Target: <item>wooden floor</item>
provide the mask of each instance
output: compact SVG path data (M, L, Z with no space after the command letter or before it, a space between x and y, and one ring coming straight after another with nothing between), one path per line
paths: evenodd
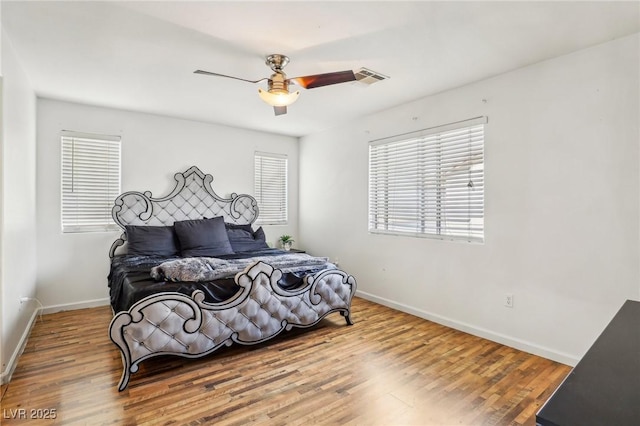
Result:
M457 331L357 298L353 302L353 326L349 327L340 315L334 313L314 328L288 332L272 341L252 347L232 346L197 361L168 356L144 361L124 392L116 391L122 368L120 353L108 337L107 330L111 315L109 307L95 308L45 315L36 324L10 383L2 389L2 424L96 424L132 425L189 424L244 425L250 423L277 425L340 424L361 425L535 425L535 413L570 371L569 367ZM48 415L56 419L32 419Z

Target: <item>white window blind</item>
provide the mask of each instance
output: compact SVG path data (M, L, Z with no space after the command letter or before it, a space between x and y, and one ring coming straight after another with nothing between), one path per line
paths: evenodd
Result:
M286 224L288 219L287 192L287 186L288 160L286 155L256 152L254 157L255 171L254 169L255 197L258 203L259 215L257 223L262 224Z
M64 131L61 138L62 152L62 210L61 215L63 232L91 232L115 230L121 229L113 222L111 211L115 199L120 193L120 164L121 158L120 137L116 136L95 135Z
M482 242L484 238L484 125L487 121L485 116L387 139L369 142L369 231L373 233L384 233Z

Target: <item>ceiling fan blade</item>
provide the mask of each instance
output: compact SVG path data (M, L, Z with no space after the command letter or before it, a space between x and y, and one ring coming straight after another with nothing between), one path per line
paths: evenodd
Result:
M350 70L344 71L312 75L293 78L289 81L293 81L297 84L307 89L342 83L356 80L355 74Z
M205 75L222 77L234 79L251 83L257 83L267 79L268 78L264 78L254 81L250 80L232 76L201 70L197 70L193 72L196 74L200 74Z
M285 106L274 106L274 111L276 116L283 115L287 113L287 107Z

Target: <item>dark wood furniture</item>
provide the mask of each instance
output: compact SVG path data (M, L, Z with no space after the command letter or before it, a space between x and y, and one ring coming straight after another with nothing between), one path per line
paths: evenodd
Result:
M612 320L585 355L536 415L536 424L543 426L565 426L640 425L640 302L627 300Z

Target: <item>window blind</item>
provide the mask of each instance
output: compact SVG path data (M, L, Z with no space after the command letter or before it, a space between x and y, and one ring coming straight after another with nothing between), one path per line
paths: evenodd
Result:
M258 203L259 211L258 224L286 224L288 219L287 192L287 184L288 162L287 156L278 154L256 152L254 158L255 169L254 170L254 177L255 197Z
M61 138L62 152L62 210L61 215L63 232L91 232L115 230L121 229L113 222L111 211L115 199L120 193L120 164L121 158L120 137L114 136L91 135L64 131Z
M482 242L484 238L484 126L486 116L390 138L371 142L369 146L369 231L373 233L383 233L442 238Z

